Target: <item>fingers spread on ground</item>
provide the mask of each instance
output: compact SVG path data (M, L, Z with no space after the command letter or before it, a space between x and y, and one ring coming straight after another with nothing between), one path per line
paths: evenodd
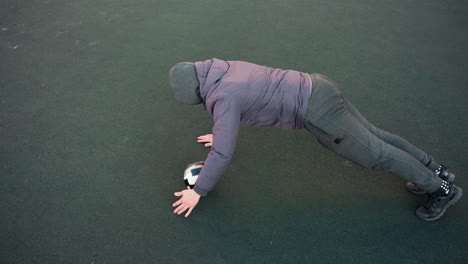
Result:
M179 214L180 214L180 211L184 208L186 207L183 205L181 205L177 207L174 211L174 213Z
M191 213L193 209L194 208L189 208L188 212L186 213L185 217L188 217Z
M188 207L183 206L181 210L177 213L179 215L183 213L187 208Z
M175 207L181 204L182 202L183 201L179 200L175 202L174 202L172 206Z

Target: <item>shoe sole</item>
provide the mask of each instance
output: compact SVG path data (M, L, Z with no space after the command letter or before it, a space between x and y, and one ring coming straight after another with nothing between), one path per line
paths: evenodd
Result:
M457 188L457 192L454 196L447 204L443 210L442 209L441 213L436 216L432 218L423 218L418 216L420 215L416 215L421 219L422 219L426 221L434 221L438 219L444 215L448 207L455 204L461 198L463 194L463 192L461 188L457 186L453 185L453 187Z
M406 188L406 190L410 193L418 195L426 194L426 192L424 191L417 191L411 190Z
M405 189L409 192L413 194L420 195L428 193L424 191L420 189L418 189L422 191L417 191L413 189L408 189L405 184ZM445 180L448 181L446 182L453 183L455 179L455 175L451 173L450 173L447 179Z

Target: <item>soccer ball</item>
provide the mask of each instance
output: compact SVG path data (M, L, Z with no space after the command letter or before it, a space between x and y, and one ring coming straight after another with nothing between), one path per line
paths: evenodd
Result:
M193 187L194 187L201 170L204 164L204 162L203 161L199 161L188 165L184 173L184 182L187 187L187 189L193 189Z

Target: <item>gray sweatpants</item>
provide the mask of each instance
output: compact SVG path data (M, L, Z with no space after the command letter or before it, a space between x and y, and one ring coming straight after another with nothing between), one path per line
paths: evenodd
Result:
M438 168L440 164L436 163L433 158L404 139L398 136L382 130L373 125L355 109L337 88L335 83L325 76L318 74L311 74L313 86L305 118L305 128L313 134L321 145L335 152L341 156L361 166L391 173L411 182L428 192L435 192L441 185L442 181L433 171Z

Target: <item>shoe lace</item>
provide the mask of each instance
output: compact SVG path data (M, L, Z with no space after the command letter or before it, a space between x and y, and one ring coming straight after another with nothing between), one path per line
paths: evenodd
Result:
M424 205L425 208L428 209L433 206L437 205L438 203L441 199L438 197L434 195L429 195L429 198L428 199Z

